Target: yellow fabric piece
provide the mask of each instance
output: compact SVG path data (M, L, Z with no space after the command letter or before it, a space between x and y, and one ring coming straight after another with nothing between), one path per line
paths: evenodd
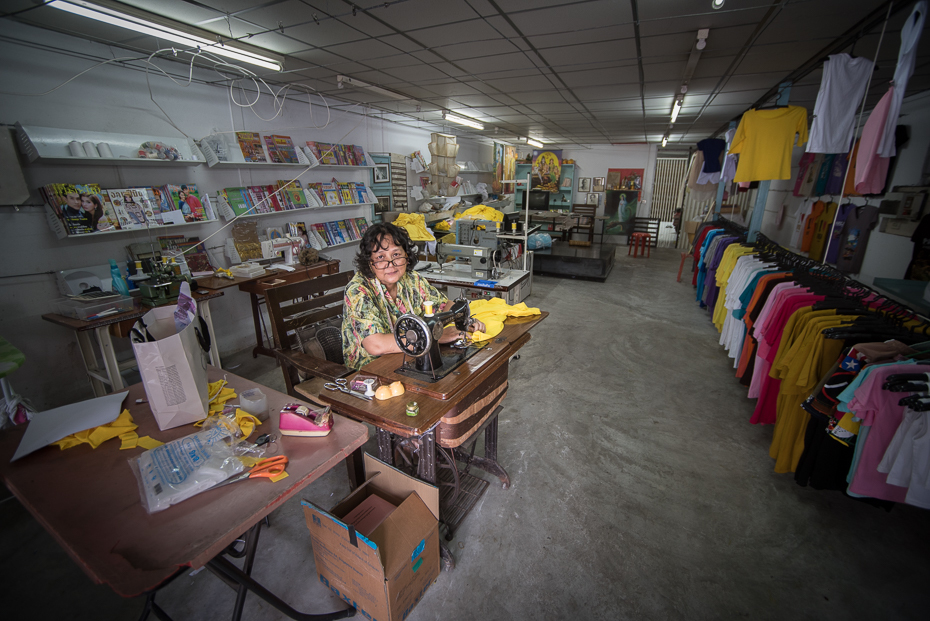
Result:
M243 464L247 468L251 468L258 464L257 463L263 459L263 458L249 456L247 455L242 455L237 457Z
M487 220L497 222L503 222L504 217L502 212L498 210L482 204L474 206L454 216L455 220L462 218L470 219Z
M94 449L107 440L120 436L125 433L133 431L138 427L134 422L128 409L124 409L116 419L108 424L81 431L66 437L51 444L59 446L61 450L68 449L83 443L89 443Z
M471 301L470 310L472 316L485 324L486 332L473 332L472 341L478 342L491 339L498 335L503 330L503 321L508 317L532 316L541 314L540 309L527 307L525 303L521 303L512 306L507 304L502 298L490 298Z
M135 448L138 444L139 436L135 431L131 431L123 434L119 436L122 443L120 450L125 450Z
M143 448L148 450L153 449L164 444L164 443L148 436L138 437L137 444Z
M426 226L424 215L416 213L401 213L392 224L405 229L408 233L413 241L435 241L435 238Z
M236 409L236 421L242 433L243 438L249 437L254 430L255 427L262 424L258 418L248 413L241 409Z
M718 332L722 332L723 324L727 314L727 310L725 306L727 288L729 279L736 266L738 259L742 256L755 253L754 249L735 243L726 248L716 272L716 282L720 288L714 310L713 317L713 322Z
M451 230L451 225L448 220L443 220L434 226L434 230L446 232Z
M219 380L215 382L208 383L208 401L212 401L220 392L227 382L224 380Z
M270 481L275 483L289 476L286 470L279 475L272 477L269 478Z

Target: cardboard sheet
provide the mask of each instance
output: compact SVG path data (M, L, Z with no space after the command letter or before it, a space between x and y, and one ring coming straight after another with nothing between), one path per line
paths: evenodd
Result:
M22 439L11 461L15 461L37 450L74 433L112 422L118 417L122 409L122 403L128 393L124 391L90 400L64 406L36 414L30 422Z

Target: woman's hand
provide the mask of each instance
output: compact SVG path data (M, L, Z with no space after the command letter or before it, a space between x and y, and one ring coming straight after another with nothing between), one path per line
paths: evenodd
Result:
M470 326L469 324L468 331L471 332L480 332L484 333L486 331L486 327L484 323L474 318Z

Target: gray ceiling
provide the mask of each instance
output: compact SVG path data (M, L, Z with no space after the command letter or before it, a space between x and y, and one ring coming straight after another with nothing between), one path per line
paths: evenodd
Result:
M789 101L812 111L821 78L820 64L827 53L845 52L873 58L889 2L870 0L727 0L722 10L711 10L711 0L390 0L386 2L335 0L123 0L123 3L277 53L285 57L285 73L259 71L268 82L290 82L314 88L336 108L364 109L392 121L433 130L440 126L455 133L502 138L531 135L560 145L659 142L669 126L670 111L701 27L711 31L694 70L678 121L671 130L669 147L693 143L714 134L789 77L807 74L794 81ZM154 39L42 6L40 0L4 0L0 15L36 26L58 30L139 51L158 49ZM893 76L903 24L915 2L894 1L867 101L874 106ZM930 88L930 43L922 39L914 75L907 88L908 96ZM336 75L346 75L411 97L401 102L360 87L337 88ZM485 124L484 132L444 124L442 109L473 117Z

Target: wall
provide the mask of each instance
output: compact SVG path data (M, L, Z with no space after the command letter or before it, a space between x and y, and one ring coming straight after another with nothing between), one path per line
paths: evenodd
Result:
M27 364L10 377L16 390L43 408L92 397L73 332L42 320L41 315L52 311L52 301L60 296L53 276L43 272L108 263L108 259L125 259L127 244L150 240L145 232L129 232L90 238L57 240L47 225L37 193L31 206L0 208L0 276L36 274L0 280L0 333L26 354ZM232 105L227 87L196 84L184 87L153 71L150 77L154 97L182 131L197 139L210 133L241 130L285 132L296 139L358 144L370 151L411 152L418 149L428 154L429 133L351 114L333 112L329 123L323 105L288 101L282 114L272 122L261 121L251 110ZM181 138L180 134L151 101L144 71L107 64L92 70L49 95L36 97L4 95L0 100L1 123ZM0 81L5 92L40 93L53 88L103 59L130 54L95 43L0 20ZM23 171L32 190L47 183L97 183L106 188L173 183L196 183L202 194L227 187L273 182L290 174L297 176L301 169L211 169L205 166L181 167L164 170L140 167L26 165ZM255 344L248 295L228 288L224 297L211 302L220 351L227 354ZM369 207L356 207L295 214L261 217L259 227L278 226L292 219L315 222L371 215ZM166 231L204 238L216 233L207 243L215 262L229 265L219 248L230 232L220 231L221 223L208 223ZM491 147L461 138L460 160L491 161ZM328 252L350 270L355 245ZM334 171L314 170L300 174L301 181L326 181ZM368 181L368 172L337 172L341 180ZM254 110L264 118L275 116L268 96ZM194 77L217 80L216 73L195 70ZM183 73L184 65L165 61L166 70ZM132 356L124 342L119 353ZM41 44L21 45L22 40Z
M930 93L922 93L905 99L902 105L899 123L910 127L910 141L899 151L894 173L885 187L889 189L902 185L920 185L921 173L930 143ZM909 238L880 232L877 225L870 237L860 274L853 276L869 286L876 277L902 278L911 257L913 245ZM798 164L804 148L795 147L792 160L792 179L788 181L773 181L760 230L774 241L787 246L795 223L795 216L802 202L801 198L793 197L792 192L798 173ZM784 204L784 216L780 225L776 224L777 214ZM862 205L865 199L854 197L851 202ZM883 197L869 199L870 204L877 205ZM888 192L887 196L894 199L901 198ZM868 118L868 112L863 116L862 125Z

